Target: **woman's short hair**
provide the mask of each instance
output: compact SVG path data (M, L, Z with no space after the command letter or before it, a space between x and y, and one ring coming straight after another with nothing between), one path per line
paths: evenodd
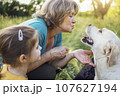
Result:
M3 28L0 32L0 54L2 57L2 63L10 64L10 65L14 67L18 66L20 65L16 65L14 64L19 63L18 58L20 55L24 54L28 56L31 56L31 51L34 47L36 43L38 38L37 37L39 36L37 31L36 31L32 28L27 26L23 26L17 25L16 26L8 27L4 29ZM23 34L23 40L21 41L19 40L18 35L18 31L21 30Z
M79 8L78 7L77 3L73 0L46 0L46 1L43 5L40 11L37 11L35 15L37 17L42 18L44 19L46 23L48 28L51 29L52 29L56 26L60 26L58 25L61 24L64 20L65 17L71 14L72 14L76 15L78 11Z

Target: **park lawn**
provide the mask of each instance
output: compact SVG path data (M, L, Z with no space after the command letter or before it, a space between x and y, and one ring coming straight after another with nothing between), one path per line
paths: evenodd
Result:
M82 33L86 34L85 32L85 28L86 28L88 24L92 24L101 29L101 28L105 28L104 27L109 29L113 31L117 34L118 37L120 37L120 18L107 18L106 16L104 20L98 19L96 19L92 17L84 17L76 16L76 21L77 21L75 25L75 27L72 33L63 33L63 44L61 45L66 46L69 48L69 52L68 53L72 52L73 50L80 49L90 50L90 48L82 43L81 41L82 35ZM61 68L61 72L57 74L56 79L57 80L72 80L79 72L84 65L79 62L75 59L72 60L68 63L66 68L62 69ZM31 18L32 17L11 17L5 16L7 17L0 16L0 29L2 29L6 27L19 24ZM90 56L91 58L94 56Z

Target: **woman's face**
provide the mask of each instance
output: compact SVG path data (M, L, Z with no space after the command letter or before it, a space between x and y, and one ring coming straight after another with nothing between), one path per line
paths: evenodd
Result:
M64 32L70 32L71 34L73 27L74 29L74 26L76 22L75 16L73 15L69 15L67 16L66 16L62 24L59 25L59 26L62 30Z

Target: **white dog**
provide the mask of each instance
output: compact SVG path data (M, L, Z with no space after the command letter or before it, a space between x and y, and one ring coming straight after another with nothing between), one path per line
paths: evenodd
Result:
M87 37L84 35L83 34L82 42L90 46L93 52L94 56L94 62L96 66L95 69L95 78L93 79L102 80L100 79L107 80L120 80L120 40L116 35L115 33L105 28L104 28L101 30L97 28L91 24L86 28L86 31L89 37Z

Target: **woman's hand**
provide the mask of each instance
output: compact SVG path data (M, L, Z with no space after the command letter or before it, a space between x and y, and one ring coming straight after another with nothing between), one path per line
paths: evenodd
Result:
M50 52L52 59L57 59L55 58L61 59L65 57L67 52L68 52L69 49L68 48L64 46L59 46L61 47L56 47L50 50Z
M95 67L95 66L88 55L89 54L93 55L91 54L93 54L92 51L82 50L83 49L80 49L76 50L72 52L74 57L83 64L87 65L91 65L91 66Z

